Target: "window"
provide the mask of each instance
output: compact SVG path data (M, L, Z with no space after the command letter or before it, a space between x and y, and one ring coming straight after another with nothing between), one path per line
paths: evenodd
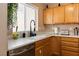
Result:
M23 31L30 31L30 21L33 20L35 21L36 25L36 32L38 29L38 8L31 6L33 5L27 4L18 4L17 15L17 20L18 32ZM15 30L17 29L13 28L13 32L17 31Z
M25 21L24 16L24 5L20 4L18 4L17 17L17 21L18 31L24 31L24 19Z

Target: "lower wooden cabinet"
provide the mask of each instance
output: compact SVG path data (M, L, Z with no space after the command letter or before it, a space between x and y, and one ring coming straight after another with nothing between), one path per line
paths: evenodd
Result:
M53 53L51 51L50 38L46 38L48 39L44 39L36 42L35 55L38 56L49 56Z
M54 37L50 37L36 42L35 45L35 55L38 56L56 56L54 55L59 56L79 56L79 44L78 40L79 40L78 38L70 38L68 37L69 38L65 37L52 36Z
M62 39L60 40L67 42L74 42L78 43L78 41L79 39L77 38L66 37L62 37Z
M43 56L51 56L52 54L50 44L49 43L47 44L43 47Z
M62 38L61 41L61 55L64 56L78 56L79 54L79 45L78 41L79 39L77 38L69 38L65 37L67 38Z
M74 52L78 52L79 48L72 47L66 46L62 46L62 50L65 50Z
M65 46L74 47L78 48L78 43L74 42L69 42L63 41L62 40L61 45Z
M50 56L51 54L51 53L50 49L49 44L47 44L41 47L36 48L35 51L35 55L38 56Z
M74 52L65 50L62 50L62 56L78 56L79 54L78 52Z
M43 56L43 47L38 47L40 48L35 48L35 56Z
M60 47L61 37L52 37L51 41L52 40L51 44L52 46L52 54L54 55L58 55L59 57L61 53L60 52Z

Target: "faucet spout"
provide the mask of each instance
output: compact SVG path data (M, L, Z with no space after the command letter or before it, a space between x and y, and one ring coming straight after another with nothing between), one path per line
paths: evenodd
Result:
M32 20L30 22L30 36L36 36L35 29L35 22L36 21ZM34 31L32 31L32 26L31 25L32 21L34 24Z

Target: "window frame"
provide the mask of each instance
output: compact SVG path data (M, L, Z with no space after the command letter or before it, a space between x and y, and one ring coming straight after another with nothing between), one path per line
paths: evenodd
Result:
M24 31L16 31L18 32L22 32L27 31L26 28L27 30L26 23L27 19L26 21L27 18L26 11L27 10L26 7L30 7L34 9L36 9L35 14L35 18L36 26L35 24L36 30L37 32L38 30L38 11L39 11L38 7L32 4L26 3L28 4L23 3L19 3L23 5L24 5ZM29 29L28 31L30 31ZM18 25L18 24L17 23L17 25Z

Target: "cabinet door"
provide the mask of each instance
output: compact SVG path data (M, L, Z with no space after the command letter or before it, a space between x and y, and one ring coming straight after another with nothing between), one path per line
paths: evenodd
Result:
M52 55L51 50L50 44L49 43L45 45L44 44L43 51L43 56L51 56Z
M36 42L35 47L35 55L38 56L48 56L52 55L52 51L51 48L52 50L51 46L51 42L50 44L51 40L51 37L44 39Z
M44 24L52 24L53 16L53 9L48 9L50 8L44 10Z
M79 39L75 38L70 38L72 37L68 38L70 37L62 37L61 40L65 42L71 42L78 43L78 41Z
M79 23L78 20L78 4L72 4L65 6L65 23Z
M79 45L78 41L79 43L78 38L65 38L65 37L61 39L61 54L67 56L78 56L79 48L78 49Z
M43 47L38 47L40 48L36 48L35 51L35 56L43 56Z
M54 8L54 15L53 24L60 24L64 23L64 7L62 6L60 7Z
M60 55L60 39L62 38L58 37L52 37L52 44L51 42L52 46L52 53L56 55Z

